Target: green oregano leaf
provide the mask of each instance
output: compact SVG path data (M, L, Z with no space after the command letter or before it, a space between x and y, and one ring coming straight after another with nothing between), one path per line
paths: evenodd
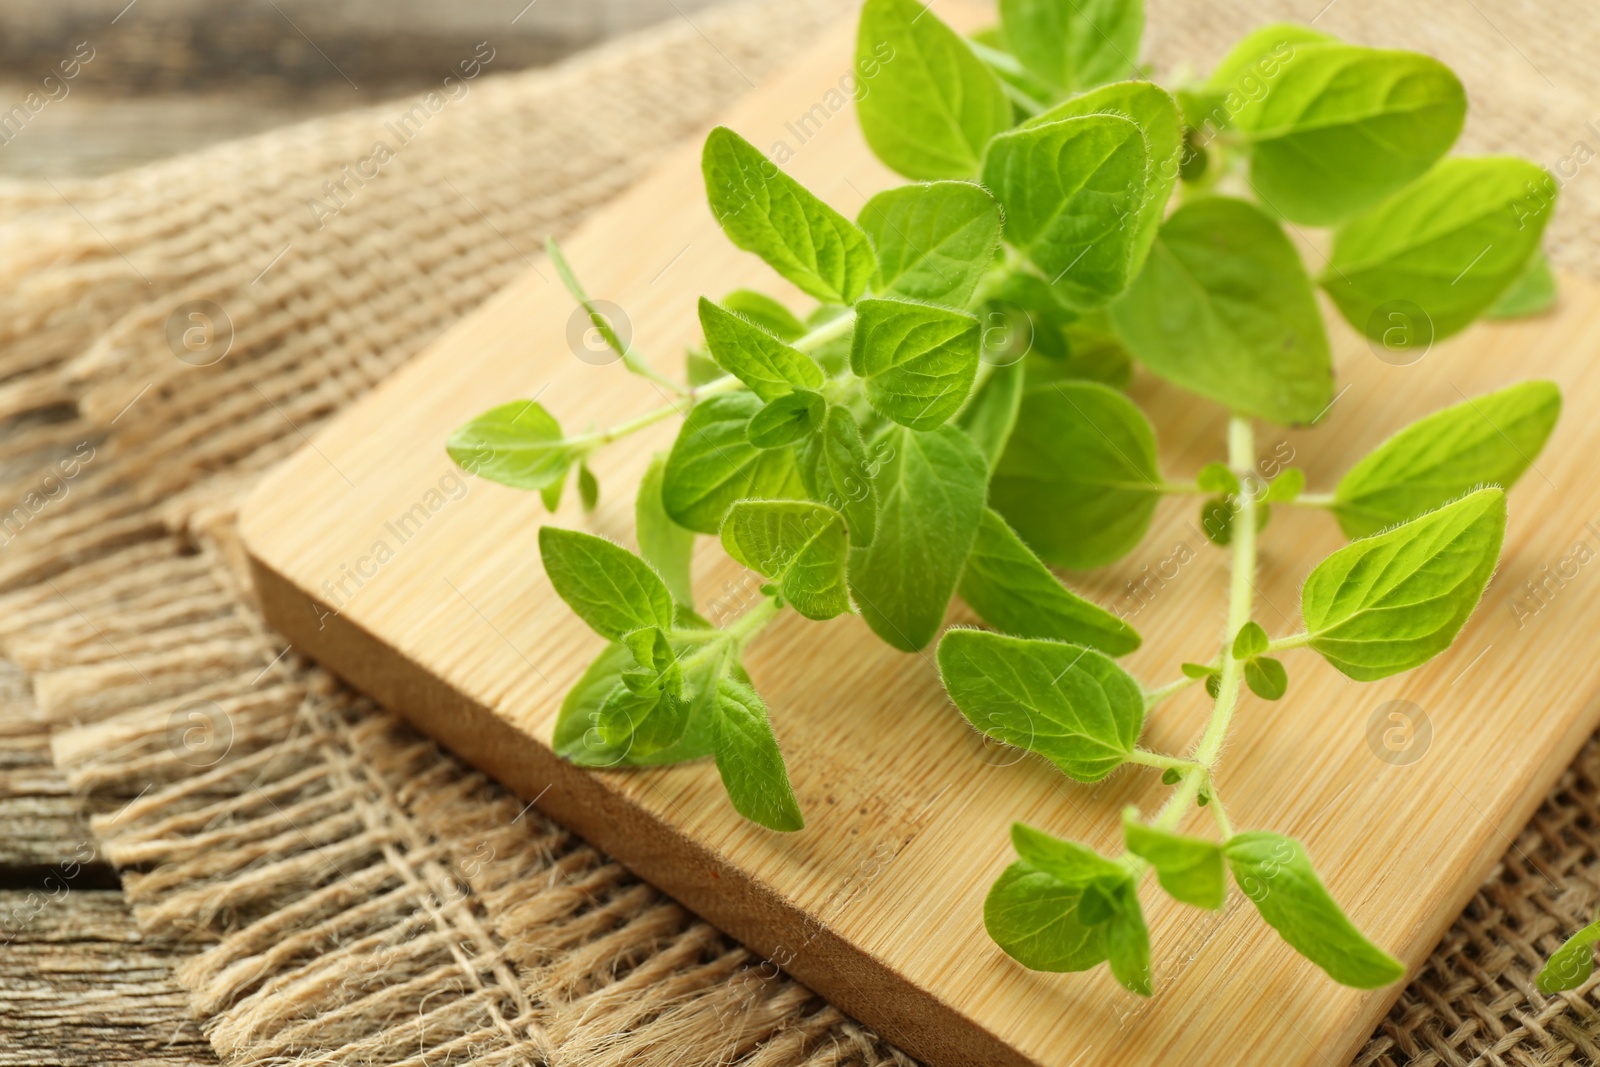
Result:
M1268 635L1260 625L1252 620L1245 623L1235 637L1232 647L1232 657L1237 660L1245 660L1266 650L1269 643Z
M539 545L544 568L557 594L598 634L616 642L629 633L653 626L669 630L673 623L672 598L659 576L640 558L609 540L579 531L544 525L539 531Z
M1149 862L1155 868L1160 885L1176 900L1196 906L1214 910L1222 907L1226 896L1225 866L1221 847L1212 842L1184 836L1140 822L1137 808L1128 807L1123 814L1124 837L1129 851Z
M851 357L852 371L862 379L867 400L883 415L914 430L930 430L943 424L960 408L970 392L979 362L980 333L978 319L963 312L897 299L876 298L859 301Z
M1551 381L1522 382L1493 393L1477 396L1431 414L1399 431L1353 466L1336 487L1332 509L1347 537L1361 537L1432 510L1480 485L1493 484L1509 490L1540 454L1560 415L1562 403L1559 387Z
M1063 299L1075 307L1096 308L1123 292L1131 281L1139 232L1137 218L1144 205L1148 160L1144 135L1134 122L1116 115L1093 114L1025 128L997 136L990 145L983 167L984 184L992 189L1005 211L1004 237L1038 267Z
M1319 416L1333 399L1333 373L1329 343L1310 279L1295 248L1279 225L1251 203L1213 195L1184 204L1165 221L1144 269L1125 296L1108 309L1117 332L1135 357L1157 375L1241 414L1254 415L1283 425L1306 424Z
M711 212L735 246L758 255L789 281L819 300L850 304L864 291L875 273L877 263L865 234L791 178L750 143L726 127L716 127L707 138L701 159Z
M1144 693L1138 683L1107 656L1084 647L1053 641L1028 640L975 630L951 630L939 643L937 657L944 686L961 713L981 732L994 739L1039 754L1078 782L1100 781L1127 760L1135 746L1144 721Z
M1286 692L1288 679L1286 670L1280 661L1272 657L1256 656L1247 661L1244 670L1244 677L1247 685L1253 693L1262 698L1271 701L1281 699Z
M956 417L955 423L978 447L991 467L998 462L1011 436L1020 410L1021 398L1026 379L1025 365L1020 361L993 371Z
M1303 846L1295 839L1265 831L1251 831L1232 836L1222 848L1236 881L1266 921L1289 945L1341 984L1366 989L1380 988L1399 980L1406 973L1403 965L1364 937L1333 900L1311 866Z
M857 423L847 408L829 405L821 429L803 443L798 452L799 469L809 497L843 514L851 545L869 545L876 534L878 501L874 480L877 464L870 460Z
M808 501L743 500L730 506L721 530L722 547L737 561L778 584L782 599L807 618L821 621L850 611L845 579L847 544L843 517L831 508Z
M816 390L826 381L822 370L810 357L786 344L757 325L701 297L699 304L699 317L711 355L723 369L737 377L763 400L771 401L796 389Z
M1085 886L1067 884L1021 860L1009 866L991 888L984 902L984 922L987 932L1000 948L1028 969L1049 972L1071 972L1089 970L1107 959L1106 926L1086 923L1078 916Z
M695 405L682 426L665 466L662 499L668 515L681 526L699 533L718 534L726 509L737 500L749 498L799 498L805 496L792 448L762 449L749 442L746 430L751 419L764 404L754 393L736 392L710 398Z
M878 158L894 170L911 179L967 178L976 174L984 148L993 136L1012 125L1012 107L998 78L975 54L969 44L915 0L867 0L860 17L856 56L863 88L856 96L858 117L864 138Z
M1558 292L1557 282L1548 257L1540 250L1532 256L1518 278L1484 315L1492 319L1511 319L1535 315L1552 307L1557 300Z
M877 528L871 544L851 549L848 571L850 592L863 618L880 638L902 651L917 651L937 634L977 532L983 510L987 467L981 454L966 436L950 425L925 433L894 426L874 441L873 452L879 466L874 482L878 500Z
M742 682L726 677L719 682L716 692L715 762L731 801L742 816L775 831L794 832L804 828L804 818L788 777L786 766L770 723L767 708L753 688Z
M747 427L747 437L750 443L761 449L778 448L795 443L813 432L820 427L825 416L826 404L822 396L809 390L797 390L772 400L753 415Z
M1127 397L1103 385L1085 382L1058 382L1025 390L1017 423L991 481L989 502L1041 558L1055 565L1075 569L1096 567L1116 560L1136 546L1148 528L1162 492L1154 432L1143 414Z
M1485 488L1386 532L1352 542L1317 565L1302 587L1302 611L1311 645L1337 669L1358 681L1371 681L1417 667L1449 646L1476 606L1497 563L1506 523L1505 496L1499 488Z
M1086 645L1116 657L1135 650L1141 642L1138 633L1122 619L1065 588L995 511L986 508L958 589L961 596L981 618L1003 632L1017 637L1049 639Z
M1453 335L1489 310L1519 278L1536 252L1552 212L1556 189L1550 175L1532 162L1510 157L1455 157L1444 160L1422 177L1366 213L1351 219L1336 232L1332 250L1320 281L1348 322L1377 341L1394 325L1394 311L1417 318L1435 341ZM1545 197L1530 196L1530 190L1548 190Z
M559 504L559 487L571 466L582 456L583 451L564 438L559 422L534 400L516 400L490 409L453 431L445 448L452 461L471 475L520 489L541 490L556 486L556 500ZM546 500L550 511L556 506Z
M1144 0L1000 0L1002 34L1010 50L1035 77L1064 94L1076 93L1106 82L1139 75L1138 54L1144 27Z
M994 196L981 186L971 182L943 181L896 187L871 197L858 215L858 223L875 247L880 270L876 293L964 309L984 272L989 268L1000 238L1002 212Z
M1265 206L1293 221L1318 226L1334 224L1372 206L1422 174L1446 153L1462 130L1467 100L1459 80L1444 64L1425 55L1329 43L1300 43L1261 94L1244 97L1228 128L1245 136L1250 148L1250 184Z
M1306 482L1305 472L1301 469L1291 467L1283 469L1269 484L1267 491L1261 498L1262 503L1288 503L1297 499L1304 490Z
M1600 920L1583 928L1571 937L1550 957L1537 977L1537 986L1541 993L1548 995L1577 989L1589 979L1594 969L1594 944L1600 941Z
M579 476L578 481L581 505L585 511L593 511L598 504L600 491L598 480L586 464L581 464L579 468Z
M1143 205L1139 209L1130 262L1130 276L1136 276L1142 267L1158 231L1179 172L1183 148L1182 122L1177 104L1170 94L1149 81L1134 80L1105 85L1062 102L1023 123L1024 128L1090 114L1108 114L1130 119L1139 127L1146 144L1146 176Z
M1208 464L1199 471L1196 478L1198 488L1206 492L1221 494L1232 494L1240 492L1240 484L1234 472L1223 463L1214 462Z

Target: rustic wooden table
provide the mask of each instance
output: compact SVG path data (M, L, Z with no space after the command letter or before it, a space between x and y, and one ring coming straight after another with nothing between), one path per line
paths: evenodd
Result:
M365 106L420 91L486 40L495 50L492 74L544 64L607 36L665 18L684 17L707 0L458 0L446 6L419 0L237 0L226 5L188 0L0 0L0 117L41 87L52 101L19 131L0 125L0 178L93 176L333 111ZM77 1067L134 1064L150 1067L192 1067L217 1063L170 971L187 948L143 942L120 892L117 873L97 855L83 805L50 762L47 725L33 708L24 678L0 660L0 1067ZM42 82L65 61L88 55L64 87Z

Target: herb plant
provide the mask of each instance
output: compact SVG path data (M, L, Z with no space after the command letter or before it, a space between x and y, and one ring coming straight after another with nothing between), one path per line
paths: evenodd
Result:
M554 244L549 258L623 365L673 393L673 402L602 431L570 433L533 400L508 402L459 428L447 451L469 473L540 493L553 509L574 470L587 507L600 491L586 462L597 449L662 419L684 416L672 451L654 458L636 497L639 555L589 533L544 526L538 540L553 588L608 644L563 701L555 748L578 764L646 766L713 756L734 808L769 829L796 831L804 822L766 706L742 664L743 650L785 608L818 622L853 612L895 649L919 650L936 640L957 594L991 628L944 631L936 660L951 701L979 732L1034 753L1077 782L1095 782L1130 764L1156 772L1172 794L1154 814L1124 813L1125 852L1113 857L1017 823L1011 836L1018 858L993 884L983 918L994 941L1028 968L1076 972L1104 962L1128 990L1151 993L1150 943L1136 888L1148 870L1175 900L1220 909L1231 877L1288 943L1342 984L1373 988L1399 980L1404 969L1345 918L1294 838L1232 826L1214 772L1244 691L1275 701L1290 687L1282 654L1305 647L1354 680L1377 680L1418 666L1450 647L1498 565L1509 488L1538 455L1561 409L1555 385L1532 380L1425 416L1358 461L1330 492L1306 492L1303 471L1258 465L1255 424L1315 424L1335 402L1330 346L1316 289L1385 356L1403 356L1486 315L1529 314L1555 298L1540 242L1555 188L1540 167L1511 157L1449 157L1467 109L1460 81L1431 57L1346 44L1305 27L1274 25L1246 36L1207 79L1165 91L1132 65L1144 24L1140 0L1000 0L1001 25L965 39L913 0L867 0L860 21L858 118L871 149L911 183L872 196L853 222L813 195L732 129L716 128L704 143L708 203L727 236L817 302L803 314L751 290L698 302L705 346L690 352L685 382L657 373L593 305ZM1224 634L1167 684L1147 686L1116 663L1141 642L1126 620L1072 592L1052 570L1103 567L1130 552L1167 496L1197 497L1208 536L1232 555ZM1303 631L1272 637L1251 615L1258 542L1276 505L1326 510L1351 542L1312 567L1302 589ZM1190 478L1161 470L1154 428L1123 389L1135 365L1229 411L1225 454ZM708 535L763 580L757 604L719 627L696 614L689 565L695 534ZM1138 744L1150 708L1195 683L1214 700L1210 722L1190 752L1162 755ZM1332 229L1323 269L1313 278L1296 241L1308 226ZM1178 823L1198 804L1214 816L1216 839L1180 835Z

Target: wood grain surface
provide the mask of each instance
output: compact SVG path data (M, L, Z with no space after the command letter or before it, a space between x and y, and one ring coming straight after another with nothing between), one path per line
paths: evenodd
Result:
M264 604L272 622L309 653L896 1042L935 1064L1237 1064L1343 1064L1401 990L1345 990L1281 944L1239 892L1219 915L1175 905L1146 885L1158 991L1147 1001L1120 990L1105 973L1033 974L1002 955L981 928L982 896L1012 857L1006 829L1016 819L1113 851L1121 807L1160 803L1156 771L1127 769L1093 788L1072 784L1041 762L982 744L942 694L930 651L906 656L879 643L857 618L817 624L786 616L753 647L749 668L769 702L809 826L799 835L773 835L736 817L709 762L642 772L586 772L556 760L547 746L560 697L602 645L553 594L539 564L534 531L547 520L631 541L632 490L651 452L670 444L674 422L603 453L594 465L605 492L593 516L570 504L552 520L533 495L456 477L441 448L450 429L492 404L534 395L570 428L610 424L663 402L652 386L569 345L575 310L546 265L533 270L331 426L259 488L242 519ZM1290 695L1275 705L1245 696L1218 778L1236 825L1298 835L1358 926L1417 967L1599 719L1600 662L1588 651L1600 612L1582 568L1532 613L1512 610L1526 583L1558 569L1578 541L1597 544L1600 486L1590 470L1600 426L1583 414L1600 407L1600 292L1569 278L1558 311L1533 320L1479 327L1403 367L1383 362L1350 330L1334 328L1340 398L1315 430L1257 430L1263 456L1294 457L1318 492L1382 438L1423 413L1536 374L1560 381L1569 411L1542 457L1513 493L1503 568L1455 648L1425 668L1370 685L1352 683L1304 650L1289 657ZM566 250L593 295L619 306L641 348L669 367L696 336L694 298L749 284L800 301L722 237L704 205L696 143L582 229ZM1127 613L1146 641L1125 663L1150 684L1175 678L1180 660L1208 657L1223 635L1226 558L1199 534L1193 498L1165 501L1146 541L1120 563L1070 583ZM850 27L845 27L727 118L760 148L793 150L786 169L848 215L893 178L867 154L849 107L828 107L850 64ZM1298 585L1315 562L1342 542L1328 515L1279 507L1263 537L1257 616L1274 636L1297 630ZM1142 375L1131 391L1158 428L1165 471L1184 478L1223 453L1225 413ZM695 562L703 612L724 616L755 595L754 584L704 539ZM1209 708L1194 688L1154 711L1143 741L1159 751L1182 751L1199 737ZM1399 700L1427 716L1429 737L1399 763L1380 756L1388 702Z

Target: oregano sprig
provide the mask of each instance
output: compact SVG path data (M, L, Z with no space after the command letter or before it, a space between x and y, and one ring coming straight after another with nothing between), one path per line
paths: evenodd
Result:
M1547 174L1523 160L1450 156L1466 107L1456 76L1427 55L1351 45L1306 27L1271 25L1248 35L1206 80L1162 88L1135 65L1145 17L1141 0L1001 0L1000 24L966 39L914 0L865 0L857 43L858 115L868 146L911 183L874 194L852 220L810 192L733 129L714 129L701 155L708 204L728 239L816 302L799 309L747 288L700 298L701 334L681 383L657 372L612 325L553 243L550 262L624 370L652 380L667 402L605 428L571 433L532 399L501 404L461 427L446 447L466 471L541 495L553 511L574 469L585 509L599 498L588 460L601 447L681 415L676 442L650 464L634 502L639 554L592 534L544 526L539 550L553 589L606 644L562 703L553 743L561 756L588 766L646 766L712 757L734 808L770 830L799 831L805 820L769 710L743 663L745 648L778 619L858 615L883 642L909 652L930 646L950 700L976 731L1040 757L1073 781L1094 783L1127 767L1171 791L1154 813L1123 812L1123 851L1110 856L1019 822L1010 837L1018 858L993 883L982 918L996 944L1024 967L1081 971L1105 962L1121 986L1149 996L1156 980L1139 890L1145 873L1183 906L1221 909L1234 883L1287 944L1340 983L1369 989L1399 980L1405 967L1362 934L1334 901L1300 841L1272 830L1235 828L1217 786L1217 765L1242 702L1286 699L1293 652L1308 649L1353 680L1372 680L1415 668L1447 650L1477 605L1500 557L1510 487L1533 466L1561 411L1551 382L1520 382L1420 418L1356 461L1332 489L1310 489L1297 467L1263 479L1256 426L1319 423L1336 397L1330 341L1315 289L1372 342L1451 335L1481 317L1536 313L1555 299L1555 280L1539 247L1555 196ZM1116 661L1141 643L1129 621L1076 593L1053 571L1110 565L1139 544L1161 506L1189 506L1231 565L1223 630L1162 684L1145 684ZM1307 569L1300 631L1274 636L1253 616L1258 547L1280 506L1329 511L1350 543ZM1157 428L1124 390L1136 366L1228 412L1224 453L1190 476L1163 470ZM697 534L712 536L760 591L732 617L702 618L691 568ZM1197 684L1212 703L1206 726L1183 753L1142 747L1143 724L1161 703ZM1568 989L1592 970L1593 927L1557 954L1540 988ZM1327 266L1313 277L1287 226L1331 228ZM990 628L942 628L956 595ZM1215 833L1180 829L1202 807Z

